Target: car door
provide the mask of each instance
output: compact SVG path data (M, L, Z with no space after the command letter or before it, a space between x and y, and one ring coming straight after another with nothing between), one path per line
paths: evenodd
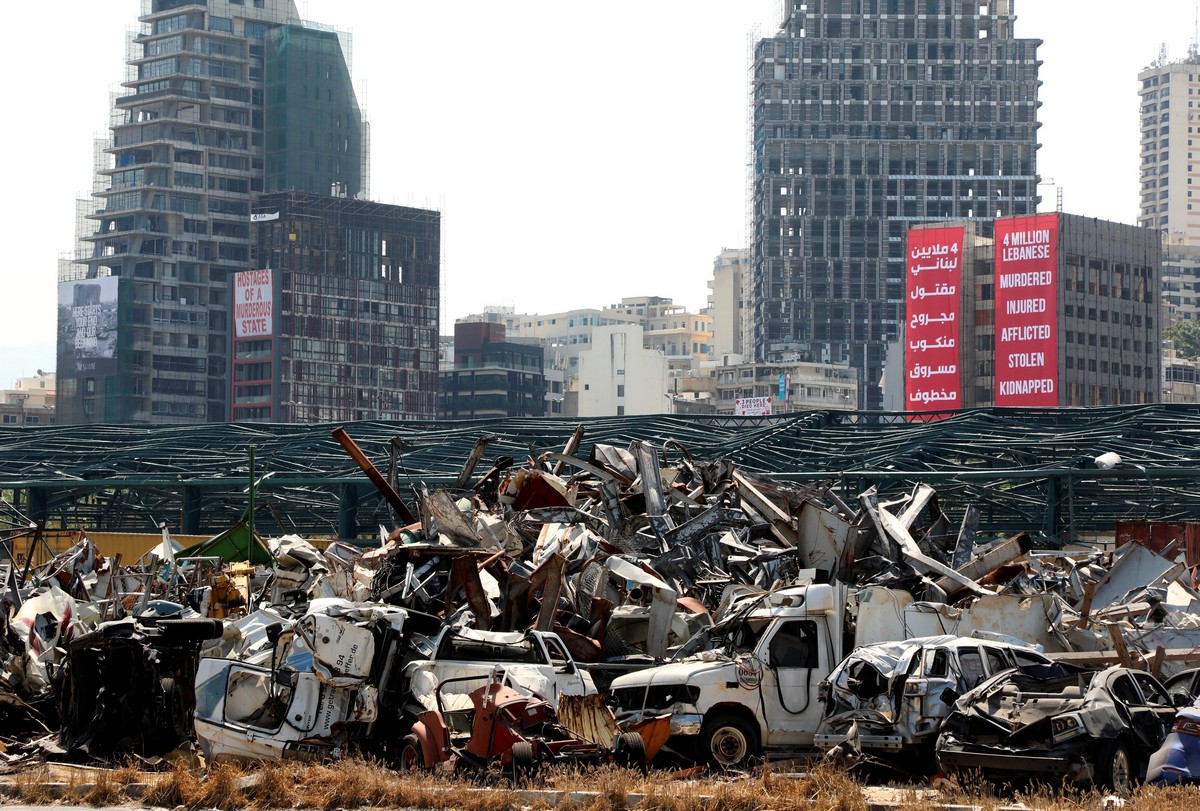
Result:
M789 619L775 623L761 641L755 653L765 665L759 687L765 714L766 744L771 745L810 745L825 707L815 698L818 684L822 677L820 645L816 621L801 619Z
M1158 748L1165 734L1164 723L1158 712L1160 705L1150 705L1142 694L1136 676L1141 675L1129 670L1116 675L1110 683L1110 691L1113 696L1128 712L1131 730L1145 753ZM1161 687L1157 687L1159 693L1163 692Z
M1132 677L1138 685L1146 705L1158 720L1161 728L1156 746L1161 745L1162 740L1173 725L1177 713L1177 709L1163 686L1153 676L1143 672L1133 672Z

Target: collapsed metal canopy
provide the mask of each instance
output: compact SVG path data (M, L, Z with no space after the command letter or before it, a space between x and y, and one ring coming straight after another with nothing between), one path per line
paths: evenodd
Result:
M981 508L983 531L1008 532L1027 530L1053 536L1089 531L1110 532L1116 519L1200 519L1200 405L1161 405L1088 409L975 409L932 422L910 422L900 413L824 411L764 418L659 415L578 420L529 419L411 422L364 421L347 425L346 430L379 468L392 473L403 495L422 482L444 487L455 479L479 437L492 436L484 459L512 456L521 464L528 455L560 450L578 424L586 428L579 456L586 457L595 443L625 446L636 438L661 448L669 459L685 451L700 459L727 458L741 468L791 480L829 479L841 497L851 499L872 483L882 490L907 489L918 480L934 484L948 512L960 514L972 502ZM46 518L49 526L152 532L157 520L194 532L215 532L232 524L245 506L249 446L256 448L258 475L271 474L261 485L262 500L270 504L280 531L348 536L391 522L384 505L352 460L331 437L332 425L219 424L190 426L57 426L0 428L0 488L27 515ZM1110 470L1097 470L1092 459L1113 451L1123 460Z

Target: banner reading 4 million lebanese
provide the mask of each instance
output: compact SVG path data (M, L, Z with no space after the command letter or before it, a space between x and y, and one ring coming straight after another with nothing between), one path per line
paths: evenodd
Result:
M1057 319L1058 217L1054 213L997 220L995 224L995 402L996 406L1057 406L1059 402L1058 386Z

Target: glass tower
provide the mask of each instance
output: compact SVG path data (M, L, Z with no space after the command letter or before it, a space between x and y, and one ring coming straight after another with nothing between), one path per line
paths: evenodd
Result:
M230 297L233 274L251 268L251 198L271 188L354 195L365 191L364 127L338 36L300 23L294 0L143 0L139 31L131 40L126 80L114 106L106 163L100 167L94 210L89 219L85 255L60 273L58 374L60 423L124 422L151 423L219 422L229 420Z

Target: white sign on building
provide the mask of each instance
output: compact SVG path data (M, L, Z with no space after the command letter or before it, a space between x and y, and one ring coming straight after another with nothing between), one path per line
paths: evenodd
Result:
M770 397L767 397L759 397L741 398L735 399L735 416L772 416L772 401Z
M271 270L266 269L239 272L235 274L234 295L234 315L235 337L239 339L269 337L273 335L273 304Z

